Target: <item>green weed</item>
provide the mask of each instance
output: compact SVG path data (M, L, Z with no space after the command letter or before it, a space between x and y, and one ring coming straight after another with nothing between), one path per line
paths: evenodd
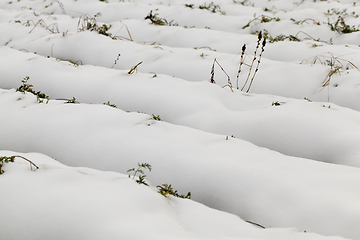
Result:
M216 5L212 2L208 4L206 3L202 4L204 5L199 5L199 9L204 9L209 11L213 13L215 13L219 12L223 15L227 14L226 13L225 11L221 11L221 9L219 5Z
M161 121L160 115L155 116L157 115L152 114L152 118L150 118L151 120L160 121Z
M170 195L181 198L191 199L191 192L189 192L185 195L178 194L177 190L174 191L174 190L171 185L165 184L160 185L157 186L158 190L158 192L162 195L166 197L169 195Z
M63 98L59 98L55 100L60 100L67 101L65 103L79 104L78 103L80 102L76 101L76 98L74 97L71 99Z
M144 170L152 171L152 166L148 163L138 163L138 167L129 169L127 172L133 172L132 179L136 179L137 184L142 184L148 186L150 185L145 181L146 176L144 172ZM189 192L185 195L178 194L177 190L174 190L171 185L165 184L160 185L157 186L158 190L159 193L166 197L169 195L172 195L176 197L190 199L191 197L191 192ZM130 178L131 176L129 173L128 177Z
M266 23L273 21L277 21L276 22L280 21L280 18L276 17L270 17L265 15L261 15L257 17L254 17L254 19L250 20L246 25L242 27L244 29L250 26L251 23L257 21L255 22Z
M342 10L340 10L337 8L331 8L333 9L329 9L323 14L330 16L335 15L344 17L349 16L355 17L356 18L360 16L354 12L350 13L348 13L346 8Z
M107 103L102 103L105 105L115 108L117 108L116 104L111 104L109 100Z
M153 14L151 9L149 14L144 18L145 20L149 19L150 20L152 24L156 25L165 26L178 26L178 24L173 22L173 20L172 19L169 23L165 18L162 18L158 17L158 13Z
M345 34L360 31L360 29L356 28L355 25L351 26L345 23L345 21L344 17L341 16L340 15L335 23L330 23L329 18L328 21L328 25L329 25L331 30L334 31L338 32L340 34Z
M25 94L27 92L34 94L37 98L37 102L39 103L43 103L44 100L47 99L46 103L48 103L50 97L40 91L36 92L33 89L33 85L29 84L28 82L30 78L29 76L26 76L21 80L22 84L16 90L16 92L21 92Z
M97 13L99 14L94 15L94 17L90 17L90 16L85 14L80 16L78 23L77 30L78 32L87 31L95 31L102 35L112 38L112 34L107 32L109 31L109 30L112 26L110 23L109 25L103 24L98 24L96 18L97 17L101 16L101 13Z
M145 181L146 175L144 173L143 169L146 170L146 169L150 171L153 169L149 163L143 163L139 164L138 162L138 168L132 168L127 171L128 172L133 172L133 177L131 178L135 179L136 175L139 174L139 175L136 180L137 183L142 184L148 186L149 186L147 182ZM130 175L127 176L130 178Z
M282 104L278 101L274 101L276 102L272 102L272 106L280 106Z

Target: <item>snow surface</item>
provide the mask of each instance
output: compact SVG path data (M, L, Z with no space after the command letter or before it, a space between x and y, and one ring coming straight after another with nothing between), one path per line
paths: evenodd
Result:
M360 107L359 32L341 34L331 30L328 22L335 23L340 13L350 26L358 27L359 1L295 1L291 0L213 1L223 11L215 13L197 7L205 1L156 0L106 1L88 0L40 1L20 0L0 3L0 133L0 156L22 155L29 158L41 168L32 172L27 162L19 159L3 166L4 174L0 176L0 222L2 239L247 239L360 239ZM266 44L259 68L249 93L235 89L242 44L248 45L239 85L243 85L254 54L257 38L253 33L265 29L274 37L280 34L297 36L301 42L287 40ZM144 162L150 163L154 169L146 174L151 187L139 185L125 175L127 170ZM91 31L78 31L82 18L95 16L99 25L111 24L109 31L116 39ZM164 198L154 186L169 183L182 194L191 191L193 199ZM26 75L34 90L46 93L51 99L40 104L32 93L15 92ZM157 26L144 19L151 11L179 26ZM228 88L226 75L215 65L215 84L210 83L210 71L215 57L231 78L233 89ZM329 63L333 60L340 69L331 76L330 85L323 87L323 82L332 69ZM252 21L249 27L243 28L250 21L262 15L281 19L268 22ZM141 62L133 74L128 74L129 69ZM74 98L81 104L70 104L65 100ZM245 221L261 224L267 229L261 229ZM116 109L102 103L116 104ZM159 116L162 121L156 121L153 117ZM184 4L194 4L192 9Z

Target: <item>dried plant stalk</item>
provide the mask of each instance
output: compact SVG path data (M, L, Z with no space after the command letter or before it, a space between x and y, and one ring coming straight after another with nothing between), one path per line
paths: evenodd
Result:
M215 63L218 65L227 77L228 79L228 84L231 89L232 87L232 85L230 77L226 72L224 69L216 59L215 57L212 67L211 72L211 77L210 81L211 83L215 83L214 76L214 69Z
M239 77L241 70L241 68L244 62L244 56L246 49L246 44L244 44L242 48L242 51L240 61L239 67L238 71L237 76L236 88L239 89Z
M261 52L260 53L256 68L251 80L248 88L246 92L250 92L249 91L253 82L255 76L259 68L260 63L262 55L263 54L266 43L266 38L264 38L262 44Z
M256 49L255 47L254 57L250 66L249 72L246 80L242 88L241 87L241 92L244 89L250 77L253 65L256 59L257 52L261 42L262 36L262 32L260 31L258 35L258 39Z

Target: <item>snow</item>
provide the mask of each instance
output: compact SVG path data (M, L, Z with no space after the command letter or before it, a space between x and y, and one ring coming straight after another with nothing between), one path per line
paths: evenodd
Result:
M0 156L24 156L40 167L33 172L28 162L18 158L2 167L0 209L0 233L3 239L274 239L360 239L358 224L360 220L360 137L359 32L341 34L331 30L328 24L337 22L338 14L326 14L329 9L341 10L347 24L357 26L358 2L350 1L243 1L213 1L224 11L215 13L197 8L204 1L154 0L109 1L86 0L40 1L21 0L0 3L0 133ZM300 42L286 40L267 44L249 93L235 89L242 45L248 45L239 82L240 89L244 83L256 48L257 36L252 32L266 30L274 37L280 34L298 36ZM95 31L79 31L80 20L100 13L95 20L100 24L112 24L109 33L119 38L112 39ZM145 162L151 164L152 172L145 172L150 187L138 184L126 174L127 170ZM34 91L46 93L51 99L40 104L34 94L15 91L27 75ZM170 184L182 194L191 191L192 200L158 194L156 185ZM157 26L144 19L151 11L179 26ZM229 88L226 75L215 64L215 84L210 83L210 71L215 57L231 78L233 88ZM262 15L281 18L268 22L252 21L249 27L243 28L250 21ZM328 75L336 66L340 69L332 75L328 86L322 87ZM65 103L75 97L78 104ZM297 25L291 21L309 19ZM132 75L128 71L138 64ZM265 229L245 221L261 224ZM195 4L192 9L184 4ZM105 106L107 102L118 107Z

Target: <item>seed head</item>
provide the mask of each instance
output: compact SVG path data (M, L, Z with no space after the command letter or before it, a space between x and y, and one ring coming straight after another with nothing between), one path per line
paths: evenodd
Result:
M244 44L242 48L242 52L245 52L246 48L246 44Z

